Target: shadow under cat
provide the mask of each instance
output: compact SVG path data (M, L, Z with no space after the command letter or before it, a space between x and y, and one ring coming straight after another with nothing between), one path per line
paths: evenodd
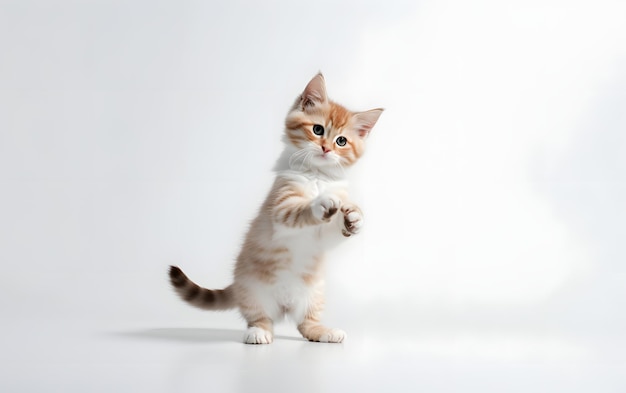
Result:
M216 343L235 342L240 344L244 335L244 330L228 329L196 328L155 328L153 329L148 329L119 332L114 333L115 336L140 339L176 342L201 343ZM300 337L276 336L277 339L307 342L307 340Z

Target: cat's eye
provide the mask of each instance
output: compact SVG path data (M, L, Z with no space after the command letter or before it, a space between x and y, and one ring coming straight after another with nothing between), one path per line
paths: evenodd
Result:
M347 142L347 139L345 137L341 136L339 136L336 140L337 145L340 146L345 146Z
M324 128L322 125L316 124L313 127L313 133L316 135L320 136L324 134Z

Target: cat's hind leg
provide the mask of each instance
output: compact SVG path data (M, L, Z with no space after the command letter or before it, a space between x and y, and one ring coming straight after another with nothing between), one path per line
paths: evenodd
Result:
M342 343L346 337L346 333L340 329L329 328L320 324L318 320L314 319L306 318L303 322L298 325L298 329L304 338L310 341L332 343Z
M245 286L238 282L236 289L239 296L239 309L240 313L247 323L247 329L244 335L244 343L249 344L269 344L273 342L273 328L274 322L284 316L284 313L276 301L270 287L264 284L260 284L256 282L248 282Z
M321 294L318 294L316 301L311 302L303 318L298 323L297 327L302 336L308 340L316 342L337 343L343 342L347 335L344 331L340 329L328 328L320 323L319 316L321 313L323 305L323 298Z

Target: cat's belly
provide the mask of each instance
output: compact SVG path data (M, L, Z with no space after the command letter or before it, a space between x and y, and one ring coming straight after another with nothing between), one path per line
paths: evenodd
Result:
M267 314L273 319L278 320L287 315L295 321L302 321L309 306L323 284L320 273L323 256L323 247L313 228L308 228L295 233L290 231L290 236L274 238L272 243L273 247L287 250L273 275L272 280L263 282L258 281L253 284L253 291L257 300Z
M299 274L286 270L278 273L279 278L273 286L272 291L274 300L278 306L279 310L282 314L286 314L296 321L302 321L306 312L306 309L312 298L315 290L315 286L306 284Z
M312 301L318 288L323 284L319 282L312 283L303 278L303 274L293 269L282 269L275 272L275 276L273 282L261 282L259 281L249 282L248 290L253 294L256 302L271 319L276 321L281 319L286 315L297 322L301 322L306 314L307 308Z
M346 238L342 235L343 221L341 212L335 214L329 222L320 225L296 228L286 226L279 224L275 224L274 228L274 233L271 241L275 247L280 247L289 249L293 256L294 260L304 259L308 259L315 255L323 253L333 248Z

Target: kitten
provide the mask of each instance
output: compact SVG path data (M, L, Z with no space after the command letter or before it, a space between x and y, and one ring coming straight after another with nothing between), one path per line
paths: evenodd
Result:
M340 343L346 336L344 331L323 326L319 319L324 303L322 270L325 251L342 240L358 233L362 226L362 212L348 197L344 168L352 166L363 154L366 139L383 110L377 109L364 112L352 112L328 99L323 75L318 74L308 84L287 115L284 138L285 149L276 166L276 177L272 188L249 229L234 269L234 283L222 290L210 290L195 285L178 267L171 266L169 274L173 286L182 299L202 309L219 310L238 308L248 325L243 342L251 344L267 344L273 342L273 323L287 316L294 320L301 335L311 341Z

